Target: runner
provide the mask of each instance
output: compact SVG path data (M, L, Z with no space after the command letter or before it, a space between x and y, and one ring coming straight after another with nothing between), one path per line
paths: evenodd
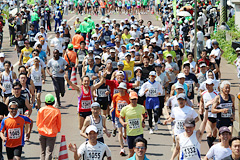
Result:
M147 144L147 140L143 138L139 137L135 139L134 142L133 147L134 145L134 152L135 152L133 156L130 158L126 160L138 160L136 159L142 160L140 159L145 160L149 160L146 156Z

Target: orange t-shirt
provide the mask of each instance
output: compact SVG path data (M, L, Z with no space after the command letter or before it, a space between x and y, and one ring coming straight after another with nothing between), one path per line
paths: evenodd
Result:
M116 94L113 95L112 103L113 101L113 106L115 109L115 113L116 117L118 117L119 119L121 109L129 104L130 104L129 95L130 94L126 93L125 96L120 96L120 93L118 93Z
M83 41L84 41L83 35L82 37L80 34L77 34L73 36L72 40L73 48L76 49L80 49L81 47L80 46L80 42Z
M101 8L106 8L106 2L100 1L100 4Z
M6 147L12 148L20 146L24 146L25 142L24 141L24 128L25 124L29 124L31 123L31 119L23 115L20 115L14 118L10 117L8 117L4 118L1 123L1 129L0 129L3 134L6 130L6 135L7 139L6 143Z

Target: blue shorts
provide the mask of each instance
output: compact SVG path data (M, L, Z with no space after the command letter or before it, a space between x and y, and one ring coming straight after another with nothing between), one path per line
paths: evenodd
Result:
M129 149L133 149L134 145L134 140L139 137L143 138L143 134L135 136L127 136L128 147Z
M157 97L147 97L146 100L146 109L155 109L159 108L159 103L160 105L159 101L159 98Z
M131 6L128 6L127 9L131 9Z
M121 123L120 122L118 117L115 117L115 124L117 128L119 128L123 127Z

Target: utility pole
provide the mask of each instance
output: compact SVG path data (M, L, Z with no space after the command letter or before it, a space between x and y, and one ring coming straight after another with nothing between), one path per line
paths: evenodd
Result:
M17 13L19 13L20 7L19 0L17 0Z
M220 0L220 26L223 22L227 22L227 0Z
M197 0L194 0L195 6L194 4L195 10L194 15L195 13L194 17L194 21L195 19L194 24L195 33L194 36L194 61L197 62Z

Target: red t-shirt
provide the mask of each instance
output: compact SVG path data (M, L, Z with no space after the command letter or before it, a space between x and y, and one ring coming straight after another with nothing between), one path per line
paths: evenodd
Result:
M0 32L3 32L3 22L0 21Z
M111 99L115 93L119 93L118 92L117 86L118 88L119 84L117 80L106 80L106 86L107 84L110 88L111 94ZM131 83L127 83L126 81L127 89L131 89L133 84Z
M200 63L201 62L205 62L208 67L210 63L211 62L207 59L204 60L203 58L202 58L198 60L198 64ZM200 69L199 64L198 66L198 70L200 73Z

